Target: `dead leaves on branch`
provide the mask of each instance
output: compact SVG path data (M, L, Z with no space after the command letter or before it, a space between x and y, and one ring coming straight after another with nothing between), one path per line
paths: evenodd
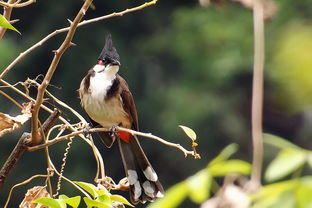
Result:
M13 117L7 114L3 113L0 112L0 137L17 129L18 129L27 121L31 118L31 103L24 103L23 106L21 113L23 113L14 117Z

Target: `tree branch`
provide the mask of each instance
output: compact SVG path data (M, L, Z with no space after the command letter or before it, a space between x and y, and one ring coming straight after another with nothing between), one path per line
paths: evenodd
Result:
M179 144L169 142L157 136L153 135L150 133L145 133L125 128L121 127L116 127L116 131L122 131L130 133L130 134L144 137L153 139L158 141L168 146L170 146L178 149L184 153L185 157L189 155L193 156L196 159L200 159L200 155L195 152L197 151L189 151L187 150ZM74 136L85 133L85 130L80 130L54 139L46 142L46 143L31 147L26 148L29 151L33 151L47 147L57 143L61 141L67 140L74 137ZM108 128L94 128L88 130L88 133L103 132L107 132L112 131Z
M254 30L254 41L255 45L254 52L254 67L253 78L252 101L252 130L253 152L252 171L251 178L250 182L248 186L250 191L256 191L261 185L261 178L263 155L263 142L262 123L263 101L263 82L264 60L264 17L263 0L255 0L253 6Z
M48 40L57 34L69 31L70 27L60 29L56 30L45 37L37 43L29 48L25 51L21 53L20 54L20 55L7 66L0 75L0 79L1 79L20 61L27 55L42 45ZM147 2L139 6L119 12L117 12L107 15L87 20L85 20L79 23L77 27L83 26L92 23L96 22L110 18L120 16L122 16L128 13L140 10L146 7L156 4L158 0L153 0L149 2ZM1 40L1 35L0 38Z
M0 188L2 187L4 183L6 178L25 151L31 144L31 137L30 133L25 132L21 137L13 150L3 166L0 171ZM42 126L42 130L44 133L48 132L58 118L60 114L60 111L56 110L55 110L44 123Z
M36 2L36 0L29 0L25 2L19 3L21 0L19 0L14 3L9 3L8 1L8 3L1 1L0 2L0 6L2 6L8 8L19 8L24 7Z
M11 7L5 7L4 10L3 14L4 18L8 20L9 22L10 20L10 19L12 11L13 8ZM0 27L0 40L2 39L7 29L8 28ZM12 4L17 1L15 0L8 0L7 4L8 2L8 4Z
M69 47L74 35L77 28L78 23L80 22L92 2L92 0L86 0L72 23L65 38L65 39L60 47L55 52L55 54L47 73L43 81L40 86L39 86L35 104L34 105L32 113L32 140L33 144L38 144L41 142L41 138L39 134L38 127L38 116L40 107L43 101L43 96L44 98L45 91L49 83L63 54L68 47Z

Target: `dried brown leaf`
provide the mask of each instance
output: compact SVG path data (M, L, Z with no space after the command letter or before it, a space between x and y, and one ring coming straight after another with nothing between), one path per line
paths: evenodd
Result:
M22 114L17 116L13 117L9 115L4 113L0 113L0 137L17 129L21 127L31 116L31 104L29 103L25 104L23 104Z
M19 208L47 208L49 207L39 204L32 203L34 200L45 197L50 197L50 194L49 194L44 186L35 186L27 191L23 200L19 206Z

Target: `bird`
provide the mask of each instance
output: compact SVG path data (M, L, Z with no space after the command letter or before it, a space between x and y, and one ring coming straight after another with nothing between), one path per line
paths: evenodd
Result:
M111 34L107 34L104 47L101 52L95 65L90 69L85 77L81 80L79 91L79 95L83 109L85 110L93 127L101 127L113 129L118 126L138 131L138 117L134 99L127 83L118 73L121 64L119 55L113 44ZM158 176L145 154L136 136L124 131L99 132L99 135L104 144L109 148L113 145L114 141L117 139L124 168L129 184L130 199L133 204L144 203L147 201L153 201L164 196L164 189L159 181Z

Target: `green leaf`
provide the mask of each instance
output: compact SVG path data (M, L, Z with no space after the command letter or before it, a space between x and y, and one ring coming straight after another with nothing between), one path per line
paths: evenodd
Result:
M297 180L298 179L294 180L291 180L279 182L272 184L264 186L257 192L255 194L251 195L251 199L254 203L254 208L264 208L271 207L274 203L274 201L280 197L280 195L286 192L291 190L298 185Z
M230 173L240 173L245 175L249 175L251 171L251 165L247 162L240 160L232 159L234 160L230 160L217 163L214 164L209 166L208 169L213 177L220 176L225 176L229 174Z
M85 197L83 199L88 208L96 207L101 208L111 208L112 206L112 204L108 204L103 202L98 202L100 201L95 200Z
M269 207L272 208L292 208L296 207L296 200L294 194L290 191L289 191L282 194L277 198L275 199L273 204Z
M67 204L73 207L74 208L78 208L79 205L81 200L81 196L72 197L70 198L64 195L60 195L59 198L60 199Z
M110 196L106 195L100 195L96 200L103 203L109 204L113 203L112 202L110 198Z
M13 30L20 34L21 34L15 27L10 24L10 22L8 22L4 16L0 14L0 27L3 27L8 29Z
M48 206L52 208L63 208L62 203L60 202L56 199L51 198L47 197L43 197L33 201L32 203L37 203Z
M124 204L129 206L134 207L127 199L122 196L118 195L111 195L110 198L111 200L123 203Z
M82 182L74 181L75 185L76 184L86 191L90 194L91 194L93 198L99 197L98 196L98 190L96 186L90 183Z
M282 149L302 149L302 148L288 141L287 140L275 135L269 134L263 134L264 139L264 143L268 144L275 147Z
M107 196L110 195L109 191L104 187L100 188L102 189L97 189L96 191L98 195L98 196L107 195Z
M176 184L167 190L165 196L162 198L157 199L155 202L149 204L148 207L149 208L174 208L178 207L178 205L182 203L183 200L187 197L188 191L188 185L186 181L179 182L181 183Z
M212 178L207 169L206 169L199 171L199 172L187 179L187 184L188 186L190 199L194 202L198 204L200 204L202 203L209 198L210 190L211 186Z
M269 182L271 182L282 178L293 172L303 165L306 161L307 159L307 155L306 151L301 150L297 149L285 149L281 151L280 152L277 156L269 165L266 171L265 172L265 179Z
M311 197L312 189L312 182L311 177L307 178L308 177L303 177L305 178L300 179L300 183L295 188L295 194L297 202L297 207L303 208L304 207L308 207L306 208L312 207L312 201Z
M179 125L180 128L184 131L186 135L194 141L196 140L197 136L195 132L190 128L182 125Z
M218 156L213 159L208 165L208 167L215 164L216 163L218 163L226 160L231 157L234 153L236 153L238 149L238 145L234 143L231 144L227 146L220 152Z

